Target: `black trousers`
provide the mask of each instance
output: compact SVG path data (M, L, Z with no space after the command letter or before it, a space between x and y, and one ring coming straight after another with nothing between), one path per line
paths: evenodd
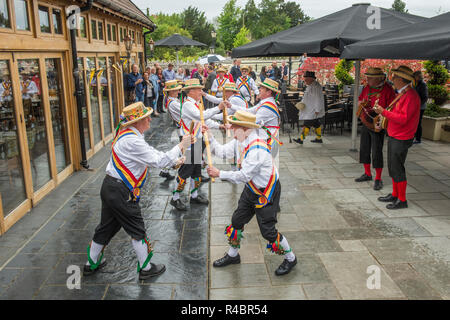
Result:
M197 141L194 145L191 145L191 149L186 151L186 160L184 164L180 166L178 173L179 177L185 180L190 177L195 178L201 177L202 161L202 153L205 148L205 144L203 139ZM182 137L180 137L181 142Z
M318 117L317 119L308 120L304 120L303 126L309 128L311 127L318 128L321 126L321 121Z
M143 240L146 236L145 225L141 214L141 210L138 203L130 200L131 193L125 184L119 179L106 175L103 181L100 194L102 203L101 216L101 220L95 231L93 239L96 243L103 245L108 245L110 241L119 230L123 227L129 236L136 240Z
M371 163L371 155L372 157L372 164L374 168L383 168L383 150L385 131L376 132L369 130L366 126L362 126L361 130L360 145L360 163L369 164Z
M422 119L425 109L424 110L420 110L420 114L418 126L415 136L416 140L420 142L422 137Z
M404 166L409 148L412 147L413 139L407 140L400 140L390 137L389 136L388 145L388 166L390 178L391 176L395 182L399 182L406 181L406 175L405 166Z
M277 213L279 210L279 204L281 192L281 186L279 180L275 187L271 202L264 207L260 208L255 208L255 204L257 204L259 196L253 193L248 186L245 186L238 202L238 206L232 216L232 226L236 229L243 229L246 224L256 215L257 220L261 234L265 239L272 243L277 239L278 232L275 226L277 222ZM279 240L283 240L281 236Z

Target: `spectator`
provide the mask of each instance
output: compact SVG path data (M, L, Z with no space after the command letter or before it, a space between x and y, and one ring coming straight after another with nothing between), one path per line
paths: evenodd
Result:
M175 71L173 69L173 65L174 64L170 63L168 64L168 68L163 71L163 76L165 80L165 81L174 80L175 80Z
M282 76L282 74L280 68L277 67L277 62L275 61L272 62L272 66L274 73L274 79L272 79L276 81L281 80Z
M185 72L183 68L180 67L175 75L175 79L179 81L184 81L185 76Z
M256 80L256 74L253 70L251 66L249 66L249 75L255 82Z
M264 81L267 76L266 66L263 66L260 72L260 75L259 75L261 82L265 82Z
M266 76L271 79L274 80L275 80L275 77L273 67L272 65L269 65L267 71Z
M241 61L240 59L237 59L233 60L233 67L232 67L230 72L233 78L233 82L237 83L236 82L237 80L242 74L240 68Z
M195 73L196 73L200 65L201 64L197 63L195 64L195 68L191 71L190 78L193 78Z
M223 67L226 71L227 69L228 71L224 76L226 78L231 82L235 82L234 81L233 77L229 71L229 70L227 65L219 65L219 67Z
M189 69L187 68L186 67L184 76L183 81L185 81L189 79L191 79L191 75L189 74L191 74Z
M216 75L216 71L214 70L214 66L210 65L208 67L208 75L205 84L205 88L203 89L207 92L209 92L209 89L210 91L212 86L214 79L215 81Z
M125 84L126 95L125 99L127 105L139 101L143 101L143 89L142 85L143 79L141 75L139 74L139 70L137 64L132 64L132 72L126 75L126 79Z
M158 68L157 70L156 68L156 75L158 78L158 94L157 107L157 111L160 113L165 113L165 111L163 109L163 99L164 97L163 92L165 80L163 75L162 72L162 68Z
M204 73L203 66L200 65L197 70L193 76L193 78L196 78L200 80L200 84L203 85L204 83L204 79L203 75Z
M150 81L150 76L148 72L146 70L143 75L143 85L144 105L147 107L152 107L153 109L153 105L156 95L155 89L153 84L151 80ZM155 112L154 116L158 116L160 114Z
M156 74L156 68L152 66L150 76L150 81L151 79L155 92L155 97L153 101L153 107L155 116L158 116L159 114L157 108L157 103L159 96L159 85L158 81L159 79L157 75Z
M415 134L415 139L413 143L417 144L421 143L422 131L422 118L427 105L428 95L428 89L427 85L424 81L423 79L423 75L421 71L415 71L414 75L416 82L415 90L416 90L420 97L421 103L420 112L420 116L417 130Z
M281 74L283 81L287 81L286 80L288 77L289 68L286 64L286 61L284 60L283 59L282 64L280 68Z
M208 68L209 66L207 62L203 67L204 67L204 73L203 75L206 79L208 76Z

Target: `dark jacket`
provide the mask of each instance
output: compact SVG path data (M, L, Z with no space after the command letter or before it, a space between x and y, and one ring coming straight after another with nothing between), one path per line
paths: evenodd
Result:
M273 80L278 80L282 78L282 73L280 68L278 67L273 67L274 74L274 78L276 78Z
M233 77L235 84L237 80L237 79L242 76L242 73L239 67L237 66L233 66L231 69L230 73Z
M206 80L205 87L204 89L207 91L211 89L213 82L216 78L217 76L215 71L212 71L208 76Z
M141 74L137 73L138 74L129 73L126 75L125 88L127 90L136 90L136 96L138 97L142 97L143 87L143 82L142 82L137 85L135 85L135 84L138 79L142 79L142 78Z
M428 88L426 84L423 80L420 80L415 88L415 89L419 95L421 102L421 106L420 110L424 110L426 109L426 105L428 98Z

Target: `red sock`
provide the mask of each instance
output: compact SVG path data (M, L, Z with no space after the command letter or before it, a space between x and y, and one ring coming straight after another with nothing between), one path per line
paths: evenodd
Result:
M398 197L398 183L393 180L395 179L392 179L393 188L391 189L393 189L392 194L393 197Z
M407 181L405 180L406 181L398 182L397 185L398 193L398 197L400 201L406 201L406 193Z
M371 177L372 175L371 176L371 171L370 164L364 164L365 173L366 175Z
M383 169L381 168L375 168L376 173L376 177L375 180L381 180L382 172Z

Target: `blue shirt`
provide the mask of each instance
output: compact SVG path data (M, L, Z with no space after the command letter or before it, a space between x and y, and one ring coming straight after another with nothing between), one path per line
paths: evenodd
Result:
M174 80L175 80L175 71L172 69L170 72L169 69L165 69L163 72L163 76L165 80L165 81Z
M138 97L142 97L143 93L143 82L140 83L136 85L137 84L135 84L138 79L142 79L142 77L138 72L137 74L129 73L126 78L125 84L125 88L128 90L132 90L134 88L136 91L136 96Z

